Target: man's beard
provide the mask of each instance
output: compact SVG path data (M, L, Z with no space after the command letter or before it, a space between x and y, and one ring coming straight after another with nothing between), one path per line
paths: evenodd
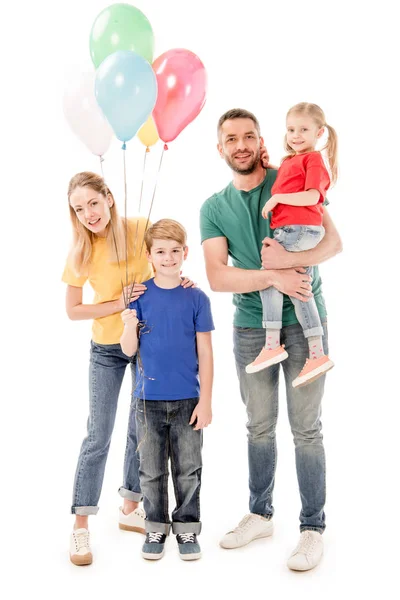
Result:
M248 167L242 168L234 163L232 159L225 155L225 160L230 168L235 172L242 175L248 175L254 172L258 166L260 161L260 150L258 150L253 160Z

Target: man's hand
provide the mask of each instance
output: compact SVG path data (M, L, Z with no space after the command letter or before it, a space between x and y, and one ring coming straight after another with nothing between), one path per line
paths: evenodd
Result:
M271 270L282 269L287 269L292 267L291 260L293 253L289 252L279 243L275 240L268 237L264 238L261 253L262 268Z
M210 424L212 420L212 416L211 403L200 400L196 406L191 416L189 424L191 425L195 422L197 417L197 423L193 429L198 430L202 429L206 427Z
M282 293L305 302L307 302L312 296L311 278L306 273L305 268L300 268L296 269L288 269L276 271L273 271L273 286Z
M278 203L278 198L277 200L276 196L272 196L266 203L264 206L262 210L262 215L264 219L268 219L268 213L272 211Z

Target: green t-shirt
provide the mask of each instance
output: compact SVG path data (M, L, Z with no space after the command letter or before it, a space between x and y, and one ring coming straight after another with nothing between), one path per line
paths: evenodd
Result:
M268 169L266 176L262 183L250 191L241 191L236 189L231 182L225 189L206 200L202 206L200 214L201 241L217 237L226 237L228 244L228 252L234 266L243 269L253 270L261 268L260 252L262 245L262 240L266 237L273 237L273 232L270 227L270 221L263 218L261 212L264 205L271 196L271 188L276 179L277 171ZM233 303L236 307L234 319L234 325L239 327L262 328L262 307L259 292L233 293ZM327 315L321 287L322 282L317 267L315 267L312 289L321 320ZM289 297L284 295L282 322L284 326L298 323L292 302Z

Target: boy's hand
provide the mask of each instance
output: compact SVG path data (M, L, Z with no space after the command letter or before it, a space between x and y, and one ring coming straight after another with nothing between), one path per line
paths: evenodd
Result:
M193 429L198 430L202 429L206 427L211 423L212 419L212 412L210 403L201 402L201 399L196 406L192 414L189 424L192 425L195 421L197 417L197 423Z
M278 200L276 199L276 195L270 198L266 203L262 211L262 215L264 219L268 219L268 213L272 211L278 203Z
M125 327L128 327L133 329L137 327L139 320L138 322L137 314L135 309L127 309L122 312L121 317L123 321Z

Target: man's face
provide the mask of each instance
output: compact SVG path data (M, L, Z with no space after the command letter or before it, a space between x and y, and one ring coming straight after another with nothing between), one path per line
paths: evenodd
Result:
M260 162L260 146L264 143L262 138L258 134L256 127L252 119L246 118L238 118L225 121L222 126L220 132L220 137L218 145L218 150L221 156L233 171L243 175L247 175L252 173L256 169Z

